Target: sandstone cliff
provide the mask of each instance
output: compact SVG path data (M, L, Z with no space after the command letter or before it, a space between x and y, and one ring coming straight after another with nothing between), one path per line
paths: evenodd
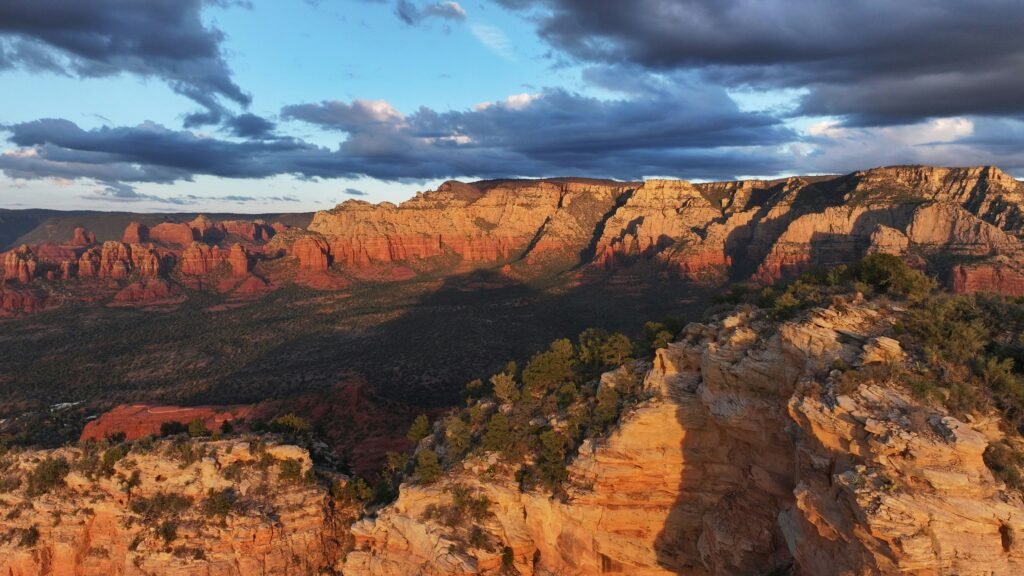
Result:
M396 503L353 526L357 546L341 566L346 574L501 574L514 567L521 574L757 574L790 567L800 574L1012 574L1024 570L1024 546L1016 536L1024 527L1024 500L994 477L981 457L987 446L1003 436L990 417L954 418L942 407L913 398L902 383L868 376L849 385L835 366L848 366L870 375L870 366L912 362L892 335L892 318L900 312L887 304L861 303L814 310L802 320L779 325L754 308L742 308L706 324L690 324L677 342L658 352L643 381L648 398L627 411L609 437L586 441L571 464L564 498L522 490L496 458L473 458L432 485L405 484ZM471 541L438 518L437 508L451 507L455 493L475 494L490 501L490 514L476 525L486 535Z
M875 169L839 177L717 183L693 185L684 181L651 180L643 183L550 180L509 182L446 183L435 191L423 193L399 206L350 201L315 216L309 230L318 233L328 247L317 246L326 260L349 270L397 261L449 266L448 254L464 266L490 266L519 261L533 263L554 260L565 265L592 264L607 269L653 259L688 279L713 283L754 277L768 283L814 266L835 266L879 250L924 256L938 275L952 280L949 256L977 261L1003 254L1019 261L1024 230L1024 186L996 168L939 168L908 166ZM312 254L303 244L301 253Z
M13 576L60 575L253 575L316 574L331 567L339 556L345 535L338 531L338 517L323 488L303 479L311 464L308 453L294 446L254 444L247 441L178 441L134 445L130 450L96 445L42 452L9 454L2 459L4 490L0 497L5 514L0 519L0 573ZM38 471L41 467L51 472L45 479Z

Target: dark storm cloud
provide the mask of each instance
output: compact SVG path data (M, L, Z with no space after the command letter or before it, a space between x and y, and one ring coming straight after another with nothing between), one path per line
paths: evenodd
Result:
M370 177L386 180L417 180L462 177L547 176L576 173L633 180L651 174L707 178L728 178L740 174L777 172L785 167L775 148L794 137L771 116L741 112L723 91L705 86L670 83L650 87L645 96L624 100L600 100L554 88L534 95L520 95L469 110L442 112L424 108L405 116L384 102L327 102L286 107L280 117L305 121L338 132L341 143L333 150L292 138L234 141L198 136L188 130L171 130L155 124L86 130L65 119L48 119L6 126L10 142L19 148L0 156L0 170L12 178L87 178L105 182L171 182L206 175L234 178L260 178L289 173L303 178Z
M1024 9L1019 0L934 0L927 2L893 2L889 0L857 0L842 2L815 0L576 0L496 0L512 9L526 10L536 19L539 35L559 51L585 62L639 65L651 70L699 70L709 79L728 85L749 85L756 88L806 88L809 92L798 113L844 115L850 123L863 125L912 122L923 118L954 115L1002 115L1024 113Z
M249 113L244 113L225 121L225 125L233 135L243 138L261 139L273 137L276 124L271 121L257 115Z
M248 5L227 0L91 0L87 2L60 0L0 0L0 67L21 67L33 70L50 70L85 77L100 77L126 73L163 79L174 90L201 105L205 110L186 117L186 126L217 123L225 114L224 99L246 107L252 99L231 79L231 71L221 50L224 34L218 28L205 26L200 17L204 5Z

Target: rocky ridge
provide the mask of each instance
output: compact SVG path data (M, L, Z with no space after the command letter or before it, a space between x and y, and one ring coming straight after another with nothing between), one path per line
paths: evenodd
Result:
M248 280L238 283L247 298L293 282L323 290L340 290L359 280L404 280L421 273L448 275L485 267L511 279L560 278L569 283L602 279L602 273L646 263L690 281L711 285L752 279L767 284L816 266L831 267L876 252L896 254L926 269L956 291L1024 294L1024 185L994 167L954 168L899 166L857 172L844 176L694 184L670 179L633 183L583 179L505 180L470 183L448 182L398 205L351 200L316 214L306 230L258 221L214 221L202 215L188 222L166 222L150 227L134 222L126 228L121 242L94 243L95 236L80 227L66 244L22 246L3 254L4 285L0 303L8 314L56 306L70 292L44 283L69 283L73 300L74 280L89 278L131 283L159 277L184 286L236 290L234 283L197 281L228 264L228 275ZM260 263L283 257L294 263L294 273ZM137 288L133 293L144 297L149 291ZM91 299L96 290L80 290Z
M5 514L0 520L0 572L14 576L45 574L110 575L188 575L313 574L332 567L340 556L346 536L339 528L338 514L321 486L303 480L312 465L307 452L295 446L255 443L239 439L216 441L162 441L145 448L138 444L129 451L117 453L118 448L89 452L89 446L48 451L8 454L2 458L4 489L0 496ZM63 479L40 495L37 470L54 462L66 462ZM108 473L102 468L113 459Z
M564 499L537 492L523 492L496 458L475 458L431 485L405 484L396 502L352 527L356 547L341 566L346 574L501 574L513 567L521 574L741 574L791 569L800 574L1006 574L1019 572L1024 564L1024 545L1014 536L1024 529L1024 500L991 474L982 457L987 445L1003 437L993 417L956 418L940 407L917 400L899 382L867 378L852 387L843 386L838 364L859 370L911 361L891 334L895 310L886 304L855 302L814 310L803 319L778 325L750 306L685 329L679 341L659 350L643 381L648 398L629 410L608 438L585 441L571 465ZM490 515L478 524L492 544L475 547L428 512L451 504L456 489L489 499Z

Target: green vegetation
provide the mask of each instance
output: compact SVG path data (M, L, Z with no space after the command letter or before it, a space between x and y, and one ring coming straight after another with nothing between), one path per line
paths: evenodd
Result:
M301 463L297 460L289 458L278 462L279 474L279 479L286 482L299 482L302 478L302 468Z
M430 484L435 482L440 478L442 471L437 455L431 450L420 450L416 456L416 460L415 477L418 482L425 484Z
M202 419L196 418L190 422L187 428L188 435L193 438L199 438L208 437L211 435L211 431L206 426Z
M130 508L134 513L139 514L146 523L151 523L162 518L175 516L189 509L192 505L191 499L182 495L171 493L160 493L149 498L136 498L130 503Z
M299 434L311 432L312 428L311 424L305 419L292 413L288 413L277 417L270 422L270 430L274 432L281 433Z
M207 516L217 516L224 517L230 514L234 509L238 496L232 488L227 488L220 490L216 490L212 488L208 490L207 496L202 505L202 511Z
M418 443L430 433L430 426L428 418L425 414L419 414L411 425L406 436L414 444Z
M66 459L62 457L55 458L49 457L40 462L33 471L28 474L27 479L27 494L31 497L37 496L50 492L56 488L64 485L64 478L70 471L70 467Z
M996 477L1005 482L1008 487L1019 490L1024 488L1024 475L1022 475L1021 468L1024 464L1024 454L1014 449L1005 442L997 442L989 445L984 452L983 457L986 464Z
M408 463L395 456L382 483L375 491L379 497L394 493L393 489L408 472L420 483L434 483L446 468L473 454L496 453L505 464L513 467L523 489L541 488L557 492L567 475L566 463L585 438L604 435L618 418L623 408L641 399L633 361L635 346L625 335L589 328L581 333L576 343L566 339L555 340L544 350L533 355L520 372L515 362L508 362L504 368L487 379L488 387L481 378L466 385L466 405L443 419L440 433L433 439L433 448L425 447L417 452L412 470L408 470ZM414 422L408 438L415 442L430 434L426 416ZM657 335L668 330L664 324L658 324L654 335L666 343L673 335ZM599 382L600 374L624 365L615 377L605 377L605 384Z
M490 510L492 503L487 496L473 491L464 485L453 485L445 488L445 492L450 495L450 502L442 505L431 504L423 511L422 520L435 520L454 531L454 536L461 540L461 545L492 551L494 546L490 538L479 526L494 514Z

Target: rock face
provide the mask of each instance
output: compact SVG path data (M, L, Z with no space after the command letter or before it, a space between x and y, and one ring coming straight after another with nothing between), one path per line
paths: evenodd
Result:
M290 254L297 259L301 270L318 271L326 271L330 265L330 248L326 242L322 239L314 236L303 236L295 240L292 244L290 250Z
M172 286L169 282L161 278L147 278L131 283L116 293L114 297L114 302L123 303L154 302L167 301L172 299L179 295L179 291Z
M36 272L38 267L38 259L35 253L27 245L23 245L18 248L7 252L4 256L4 278L10 280L15 280L24 284L30 283L36 276Z
M1006 259L997 259L990 263L958 265L953 269L951 287L954 292L963 293L993 292L1013 296L1024 296L1024 270L1019 264L1015 264Z
M591 181L482 182L473 184L447 182L436 191L423 193L399 206L350 201L316 215L309 229L322 235L329 247L329 258L344 268L359 268L394 262L450 264L449 256L466 265L493 265L509 261L557 261L616 268L651 259L689 279L713 283L754 278L768 283L815 266L833 266L855 260L870 252L935 256L935 273L949 277L948 256L975 259L1002 255L1020 259L1024 234L1024 185L993 167L953 169L909 166L873 169L840 177L692 184L682 181L652 180L638 184Z
M122 242L126 244L140 244L149 241L149 230L147 226L138 222L131 222L126 228L123 234Z
M388 203L374 205L352 199L327 212L317 213L308 229L326 238L334 262L346 267L363 267L382 263L437 258L452 254L467 263L493 263L558 250L568 253L576 261L579 252L586 249L600 220L630 186L613 182L581 180L549 180L545 181L501 181L470 184L447 182L436 191L420 194L398 206Z
M73 232L72 238L70 244L74 246L87 246L95 243L96 239L94 234L81 227L76 227Z
M251 268L250 258L247 251L240 244L235 244L229 249L223 249L219 247L206 245L195 241L183 252L180 258L181 272L187 275L205 275L215 272L220 265L226 263L233 276L240 277L246 276Z
M189 246L193 241L198 239L189 224L185 223L177 223L165 222L152 227L149 231L149 238L156 242L183 247Z
M127 278L133 272L144 278L150 278L158 276L162 269L162 259L159 253L153 249L138 244L130 245L115 241L107 241L100 247L94 247L83 252L78 262L77 268L79 277L84 278L108 278L118 280Z
M82 449L75 448L43 453L30 453L8 458L5 478L21 477L21 486L2 495L7 511L18 510L0 519L5 541L0 545L0 573L16 576L60 574L88 576L165 574L182 576L315 574L331 568L340 554L342 540L334 510L326 505L325 490L318 485L282 478L279 469L284 460L296 462L300 476L312 467L308 453L298 447L281 445L255 446L246 441L191 442L187 452L168 442L159 442L148 451L136 448L115 464L109 478L100 470L90 477L78 466L65 477L63 486L41 496L28 497L24 478L42 457L64 458L70 463L83 462ZM226 514L204 512L204 503L211 492L228 495ZM138 485L127 490L125 480L137 472ZM25 545L24 534L34 530L35 542ZM168 504L170 498L183 505Z
M1000 434L982 419L969 424L911 398L899 384L866 381L847 394L839 394L831 366L840 360L850 366L903 359L899 342L883 336L894 312L866 304L814 311L807 320L775 326L754 309L742 309L709 324L690 324L679 342L659 351L644 381L651 398L629 410L608 438L584 443L571 466L564 500L533 492L523 493L495 461L471 460L432 486L403 485L397 502L352 527L356 548L341 565L345 574L502 574L502 550L510 548L519 574L757 574L792 566L799 574L1009 574L1024 571L1024 543L1012 536L1024 528L1024 500L993 477L981 458L986 445ZM456 484L489 498L493 515L479 525L496 544L489 550L472 547L424 512L450 502Z

